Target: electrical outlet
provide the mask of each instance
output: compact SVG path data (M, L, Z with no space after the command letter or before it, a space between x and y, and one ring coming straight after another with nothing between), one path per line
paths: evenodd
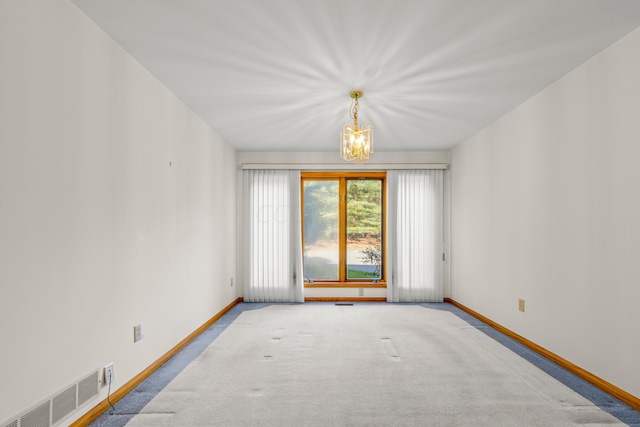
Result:
M111 363L109 364L104 366L104 384L107 385L111 384L114 380L114 365L115 364Z
M142 334L141 325L138 325L134 326L134 343L139 341L143 339L144 337Z
M230 287L233 287L234 283L234 280L232 276L230 279Z
M525 300L523 299L519 299L519 311L524 312L525 310Z

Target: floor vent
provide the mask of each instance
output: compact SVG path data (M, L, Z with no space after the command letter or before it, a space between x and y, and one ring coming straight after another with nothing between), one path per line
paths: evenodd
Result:
M44 401L37 404L22 413L0 425L2 427L50 427L54 426L91 399L99 396L99 375L100 371L96 370L79 381Z

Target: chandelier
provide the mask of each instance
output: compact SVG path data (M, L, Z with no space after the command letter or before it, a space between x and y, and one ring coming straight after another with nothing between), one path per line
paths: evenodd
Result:
M359 90L352 90L349 95L353 98L350 115L354 122L345 125L341 134L340 149L342 158L347 161L354 161L354 163L364 163L369 160L369 156L373 151L372 130L371 126L360 128L358 121L359 104L358 99L363 97L363 92Z

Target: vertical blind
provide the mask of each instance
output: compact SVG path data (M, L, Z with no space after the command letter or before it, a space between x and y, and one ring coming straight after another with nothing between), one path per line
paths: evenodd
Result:
M244 198L244 300L250 302L304 302L301 234L300 170L243 170ZM387 176L387 240L388 244L387 263L390 273L387 289L387 301L392 302L442 302L444 294L443 275L443 180L444 174L442 170L389 170Z
M245 255L244 300L250 302L300 302L304 301L303 292L300 199L300 170L245 170L243 174L244 196L244 247Z
M443 302L443 170L396 170L388 172L388 242L389 252L387 261L391 271L391 279L387 289L387 299L391 302Z

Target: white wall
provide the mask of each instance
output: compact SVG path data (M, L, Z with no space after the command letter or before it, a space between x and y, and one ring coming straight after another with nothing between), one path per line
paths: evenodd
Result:
M0 263L0 421L4 421L105 364L114 361L116 378L112 388L117 389L235 299L237 291L229 285L236 263L235 151L67 0L5 0L0 3ZM133 325L141 324L145 340L133 344ZM68 419L76 418L97 403L97 399Z
M451 158L452 196L452 298L636 396L640 396L640 372L638 368L640 311L637 306L640 299L640 167L640 30L636 30L546 89L454 150ZM518 298L525 298L526 312L518 312Z

